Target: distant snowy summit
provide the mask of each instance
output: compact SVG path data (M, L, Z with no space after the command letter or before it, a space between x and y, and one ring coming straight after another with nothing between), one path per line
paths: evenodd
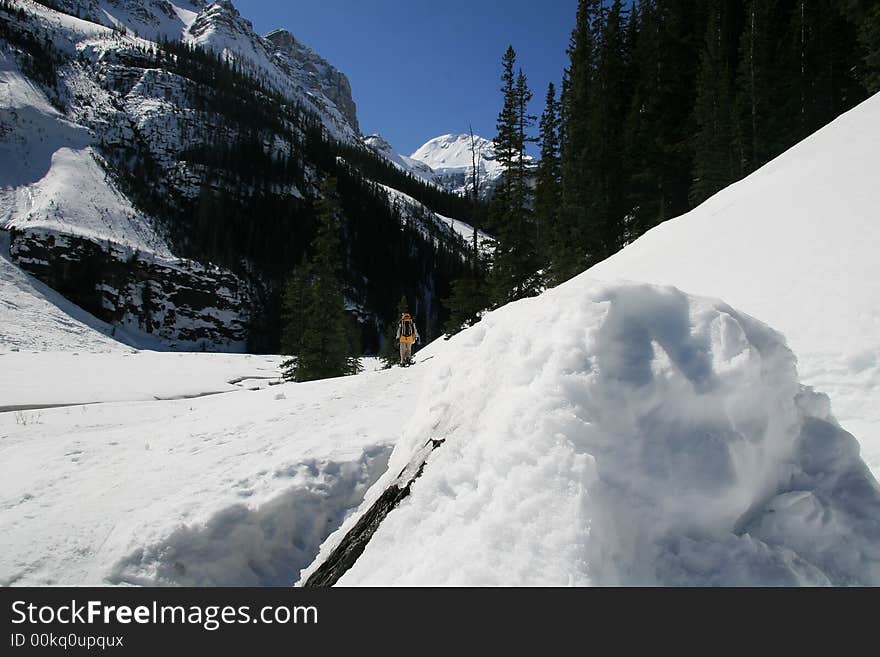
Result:
M470 193L472 188L472 173L474 162L472 151L476 151L476 160L478 172L478 183L483 196L489 195L502 174L502 169L496 159L494 142L476 135L472 146L470 134L447 134L429 140L411 155L413 159L428 165L435 173L437 184L456 193Z
M451 192L459 194L470 194L472 189L472 173L475 158L478 172L478 184L482 198L490 197L504 170L497 160L493 141L474 134L473 145L470 134L446 134L431 139L409 156L399 155L383 137L374 134L363 138L364 143L400 168ZM529 156L528 160L531 164L534 160Z

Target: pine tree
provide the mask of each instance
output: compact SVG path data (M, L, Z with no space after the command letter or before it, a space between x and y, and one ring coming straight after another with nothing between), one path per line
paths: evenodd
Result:
M494 140L497 160L503 169L502 181L493 198L490 210L498 235L496 242L489 282L492 301L496 306L537 294L542 286L538 272L539 265L532 226L533 220L530 208L530 192L527 182L528 173L525 156L526 145L531 139L527 134L535 119L528 113L527 107L532 95L528 87L525 74L520 70L515 74L516 53L511 45L502 58L502 83L503 104L497 120L497 134Z
M560 104L557 100L555 87L552 81L548 86L545 102L545 108L540 119L540 161L537 169L534 207L536 230L536 240L540 261L543 267L548 268L548 281L555 282L556 278L551 265L554 251L558 248L564 248L559 239L559 215L562 193L561 184L560 135Z
M733 97L731 68L727 59L729 33L727 29L729 18L724 12L724 3L720 0L709 0L707 30L704 48L702 52L695 110L695 120L697 131L694 138L694 178L690 193L690 201L693 206L698 205L737 178L735 158L732 103Z
M285 379L299 382L341 376L358 372L361 365L353 349L350 318L345 310L344 298L340 278L340 243L338 233L338 216L340 211L335 179L328 178L322 183L316 207L318 230L312 245L312 254L290 280L284 295L284 316L287 321L282 333L282 344L292 357L282 365Z
M588 185L590 218L598 237L591 264L611 255L623 246L625 219L629 211L624 179L624 150L623 139L625 113L629 105L631 92L625 85L629 71L626 35L621 0L614 0L609 7L600 9L594 20L593 29L596 48L595 77L595 90L589 110L590 132L593 142L590 173L584 182Z
M778 34L785 29L780 24L778 0L748 0L744 32L741 38L736 100L739 126L740 156L744 173L749 173L759 167L780 151L780 144L787 141L785 137L786 128L791 129L777 111L784 103L783 90L786 84L781 69L782 62Z
M864 19L860 23L858 39L863 51L864 67L863 77L864 83L869 93L880 92L880 3L866 10Z
M597 250L598 237L589 217L590 196L586 181L591 169L591 149L593 141L590 131L589 113L592 102L595 77L595 46L592 25L601 3L597 0L579 0L575 26L570 39L568 53L570 63L564 75L561 109L561 136L562 202L557 228L558 243L550 263L554 283L563 282L586 268L588 260Z

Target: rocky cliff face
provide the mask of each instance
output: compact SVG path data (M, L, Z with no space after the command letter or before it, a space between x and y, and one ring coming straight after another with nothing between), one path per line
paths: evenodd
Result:
M300 70L304 75L311 92L322 94L332 101L356 132L360 133L356 105L353 99L351 86L347 77L314 51L298 41L289 31L281 29L268 33L264 38L273 46L275 59L288 74L293 78Z
M246 348L252 303L252 293L247 283L225 269L208 267L186 259L163 260L152 255L128 250L109 242L102 244L77 236L48 234L42 231L13 231L11 236L10 255L18 265L96 317L108 323L151 335L173 348L192 350L242 350Z

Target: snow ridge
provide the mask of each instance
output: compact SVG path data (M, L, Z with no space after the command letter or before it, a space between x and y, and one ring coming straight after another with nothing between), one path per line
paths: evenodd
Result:
M315 564L321 563L424 443L444 439L444 448L431 455L408 501L386 517L353 567L339 581L339 585L876 585L880 578L880 487L858 455L858 443L834 421L828 398L798 384L794 357L779 334L719 301L688 296L673 288L598 283L583 275L541 296L505 306L450 340L425 367L430 368L415 411L392 455L388 472L367 495L361 509L326 541ZM316 565L303 572L304 582Z

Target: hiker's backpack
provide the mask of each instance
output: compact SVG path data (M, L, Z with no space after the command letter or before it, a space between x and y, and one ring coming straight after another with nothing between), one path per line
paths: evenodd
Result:
M405 338L412 338L414 333L412 320L411 315L405 314L402 319L401 332L401 336Z

